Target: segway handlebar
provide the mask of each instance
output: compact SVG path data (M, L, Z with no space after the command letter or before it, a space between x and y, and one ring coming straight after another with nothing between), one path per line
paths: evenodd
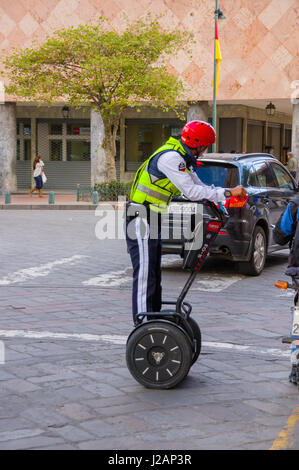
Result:
M184 313L183 305L185 297L193 283L196 276L202 267L209 254L211 246L216 238L220 230L226 222L228 218L228 214L224 207L207 200L202 200L197 202L203 205L210 209L209 214L203 214L203 220L199 222L194 231L194 237L193 242L188 244L188 249L184 248L184 254L183 269L191 271L190 275L179 296L176 303L176 312L180 313Z

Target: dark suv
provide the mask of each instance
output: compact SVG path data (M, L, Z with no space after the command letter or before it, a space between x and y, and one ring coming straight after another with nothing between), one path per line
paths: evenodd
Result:
M197 173L202 182L206 184L230 188L241 184L246 188L248 195L240 200L233 197L226 200L225 205L229 214L228 222L218 235L211 248L211 255L217 255L238 262L240 272L251 275L259 275L262 271L265 263L266 255L274 251L284 248L274 243L272 233L279 216L284 210L289 200L297 194L297 184L285 167L271 154L259 154L207 154L200 161ZM162 240L162 246L163 254L177 253L184 257L184 246L186 239L171 236L174 228L183 234L182 220L181 215L172 214L170 205L170 216L167 222L170 226L169 237Z

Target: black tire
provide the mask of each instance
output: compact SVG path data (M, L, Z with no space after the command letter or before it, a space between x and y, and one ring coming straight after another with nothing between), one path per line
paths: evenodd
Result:
M185 332L179 327L167 321L151 321L142 325L132 332L127 341L126 356L127 365L129 370L132 375L139 383L148 388L157 389L169 389L174 387L182 381L188 373L191 365L192 357L192 352L191 343Z
M189 323L193 332L195 343L195 349L193 353L191 364L192 365L196 362L199 356L201 349L201 331L196 321L191 317L188 318L188 323Z
M254 231L252 239L252 244L250 261L246 262L240 262L238 266L240 273L253 276L259 276L263 270L265 264L267 251L267 242L265 232L261 226L257 226Z

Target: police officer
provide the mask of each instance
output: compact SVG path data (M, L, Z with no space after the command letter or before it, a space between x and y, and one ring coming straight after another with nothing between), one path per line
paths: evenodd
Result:
M160 215L165 210L173 195L183 194L188 200L195 201L205 199L215 202L221 201L230 196L241 197L247 194L242 185L231 189L216 188L203 184L196 174L196 161L208 147L215 142L215 130L209 123L202 121L190 121L184 127L179 140L172 137L146 160L137 171L130 193L130 201L127 206L127 244L133 267L133 320L136 324L136 314L144 312L159 312L161 308L161 254ZM157 213L157 230L152 231L152 213Z

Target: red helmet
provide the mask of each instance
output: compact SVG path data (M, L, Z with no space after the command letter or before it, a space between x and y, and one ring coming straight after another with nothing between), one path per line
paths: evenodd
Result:
M181 139L188 147L192 148L196 148L202 146L207 147L215 142L216 138L215 130L208 122L202 121L194 120L196 121L191 121L186 124L183 129L181 135Z

